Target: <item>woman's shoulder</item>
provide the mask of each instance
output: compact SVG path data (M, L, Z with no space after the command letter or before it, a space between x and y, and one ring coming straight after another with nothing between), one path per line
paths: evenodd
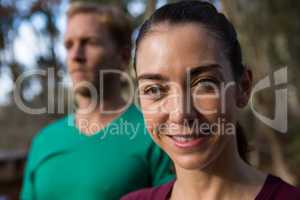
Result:
M173 180L163 185L162 185L150 188L146 188L135 191L128 194L121 198L121 200L154 200L152 199L159 200L166 200L171 191L174 184L175 180Z
M280 200L284 199L293 200L300 200L300 189L296 187L291 185L280 178L272 175L268 175L267 179L261 191L255 200Z

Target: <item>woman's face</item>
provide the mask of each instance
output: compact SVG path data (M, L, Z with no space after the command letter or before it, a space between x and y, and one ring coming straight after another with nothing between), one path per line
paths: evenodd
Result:
M188 169L204 168L217 158L227 147L234 146L235 120L235 115L238 103L236 100L236 89L230 64L228 60L222 51L222 46L218 40L205 28L193 23L182 24L178 25L172 25L164 23L153 26L151 30L140 42L137 54L136 63L140 100L141 106L147 126L147 128L155 142L164 149L175 163L175 165Z

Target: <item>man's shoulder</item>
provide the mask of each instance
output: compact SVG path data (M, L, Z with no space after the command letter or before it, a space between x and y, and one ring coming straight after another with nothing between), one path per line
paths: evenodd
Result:
M65 149L66 144L70 143L70 139L66 136L69 134L63 134L69 130L65 129L69 127L68 126L67 120L68 122L68 116L57 120L51 123L39 131L34 137L31 142L30 149L31 165L32 167L36 166L45 158L50 155L54 153L62 150Z
M116 121L120 130L123 135L126 135L131 143L137 141L138 141L139 144L141 141L147 142L147 144L151 144L152 143L152 139L151 139L146 127L143 116L141 112L138 107L134 104L131 104L122 115L119 120Z
M71 127L70 119L71 115L66 115L68 116L65 116L52 122L46 126L41 129L41 130L37 132L33 139L33 141L49 140L51 138L56 138L59 133L64 132L64 130Z
M123 115L123 117L128 119L129 120L136 120L140 121L141 119L143 122L143 116L139 108L134 104L130 104L126 110L125 111Z
M162 185L150 188L146 188L135 191L128 194L121 198L121 200L151 200L155 199L160 200L165 200L168 196L170 193L175 181L173 180L163 185Z

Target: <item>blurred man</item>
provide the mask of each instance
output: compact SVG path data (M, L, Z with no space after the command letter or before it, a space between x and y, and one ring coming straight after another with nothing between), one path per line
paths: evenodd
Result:
M77 107L76 112L48 126L38 133L33 140L26 167L21 195L22 200L32 199L53 200L74 200L79 199L96 200L110 200L119 199L122 195L139 188L162 184L173 177L169 172L170 162L168 158L152 141L145 129L142 116L138 109L132 104L124 110L126 103L121 96L121 77L116 73L99 73L109 70L121 71L129 65L131 46L131 25L127 17L118 9L113 7L88 4L72 4L68 12L67 29L65 35L65 46L67 50L67 60L68 70L73 83Z

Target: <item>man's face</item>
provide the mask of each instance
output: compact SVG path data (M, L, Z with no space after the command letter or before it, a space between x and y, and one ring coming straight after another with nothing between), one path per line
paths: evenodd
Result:
M114 42L109 33L108 28L97 19L98 15L91 13L79 13L69 18L67 25L64 42L67 52L67 61L68 71L72 80L75 90L85 96L87 90L86 86L80 86L87 82L93 86L98 90L100 81L99 78L100 69L120 69L121 63Z

